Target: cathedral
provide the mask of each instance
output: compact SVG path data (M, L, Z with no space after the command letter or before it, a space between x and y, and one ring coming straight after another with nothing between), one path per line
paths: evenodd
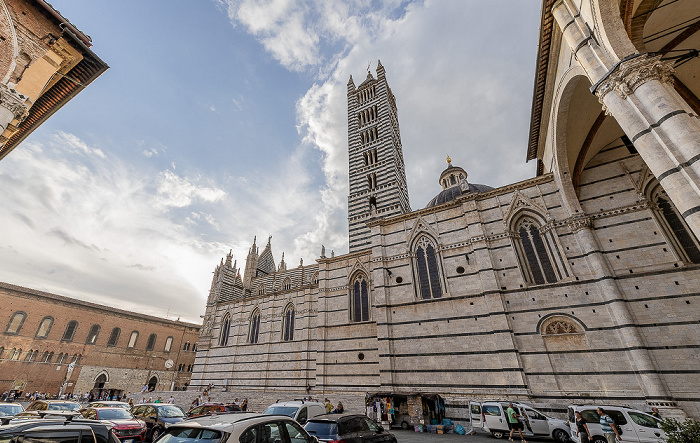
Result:
M371 395L440 395L448 417L465 418L471 400L519 400L558 412L575 403L626 404L646 411L658 406L664 414L699 417L700 301L700 152L698 28L685 26L683 17L700 16L700 3L682 0L658 9L659 1L592 0L543 0L527 160L537 160L536 177L497 188L470 182L467 171L447 160L447 167L435 180L438 194L420 210L409 205L396 99L381 64L357 86L351 76L347 85L349 174L349 252L295 265L274 261L270 238L263 247L254 240L242 270L229 253L215 269L195 361L190 390L212 389L264 401L305 396L337 398L360 408Z

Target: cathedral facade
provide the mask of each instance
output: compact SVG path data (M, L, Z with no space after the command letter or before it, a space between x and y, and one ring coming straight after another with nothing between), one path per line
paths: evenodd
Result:
M658 1L544 0L531 126L527 157L538 162L536 177L498 188L470 183L466 171L450 162L436 181L442 189L423 209L410 210L396 103L382 65L357 87L351 77L348 86L349 210L349 254L321 256L315 263L295 266L274 262L270 239L261 252L254 240L242 274L230 253L215 270L190 386L194 391L212 385L240 396L276 398L292 396L334 397L363 404L366 393L410 393L441 394L450 417L464 417L470 400L501 399L527 401L559 412L574 403L627 404L647 411L654 405L669 414L700 416L700 389L696 383L700 353L700 242L700 198L698 96L698 59L663 57L675 48L698 47L697 29L671 26L698 8L698 3L682 0L656 13ZM664 27L674 30L659 40L650 37Z

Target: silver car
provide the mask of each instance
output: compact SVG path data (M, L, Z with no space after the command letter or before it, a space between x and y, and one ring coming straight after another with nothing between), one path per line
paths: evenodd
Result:
M163 435L156 441L160 443L251 443L264 442L287 443L318 443L317 439L306 432L302 426L288 416L237 412L216 414L182 421L167 428Z

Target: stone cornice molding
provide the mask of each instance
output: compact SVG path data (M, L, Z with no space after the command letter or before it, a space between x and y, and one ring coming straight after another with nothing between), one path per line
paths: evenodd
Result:
M591 227L592 221L590 217L586 216L575 216L567 219L567 224L572 233L575 233L583 229Z
M599 103L603 103L604 98L609 92L614 91L618 96L624 100L635 91L638 87L647 82L653 80L657 80L663 83L672 83L674 70L671 62L663 62L660 55L641 54L629 59L620 62L599 82L591 88L591 89L599 99ZM604 108L606 112L608 108Z
M4 84L0 84L0 105L12 112L13 116L21 122L27 115L29 107L25 101L29 98Z

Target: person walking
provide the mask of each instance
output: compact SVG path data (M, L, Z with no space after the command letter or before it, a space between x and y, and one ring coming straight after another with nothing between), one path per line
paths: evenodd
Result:
M578 433L580 439L580 443L590 443L591 439L590 431L588 430L587 423L580 413L581 412L575 411L575 417L576 425Z
M527 443L522 433L523 425L519 420L519 417L514 408L513 403L509 403L506 413L508 421L508 426L510 430L509 439L510 443L514 441L512 437L515 430L517 430L522 442L523 443Z
M653 406L651 415L656 418L660 420L661 418L659 411L660 410L656 407L654 407Z
M325 398L324 405L326 413L326 414L330 414L333 409L333 406L328 398Z
M608 443L616 443L616 438L621 439L618 431L617 426L612 418L608 415L606 413L604 409L600 407L596 409L599 416L599 422L605 437Z

